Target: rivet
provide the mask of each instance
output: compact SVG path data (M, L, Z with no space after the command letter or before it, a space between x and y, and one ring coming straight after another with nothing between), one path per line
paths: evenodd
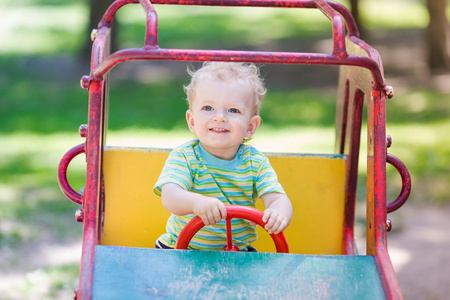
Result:
M392 223L390 219L387 219L386 224L386 229L389 233L392 229Z
M81 137L85 138L87 136L87 132L88 126L85 124L81 124L83 125L80 125L79 129L79 133Z
M94 41L96 38L98 34L98 29L93 29L90 36L92 41Z
M392 137L389 135L387 135L386 138L386 147L389 148L391 147L392 143Z
M83 210L81 209L77 209L79 210L76 210L75 214L75 218L77 222L83 222Z
M386 90L385 88L386 93L386 97L389 99L393 98L394 94L394 90L392 86L386 86Z
M83 89L89 89L90 82L91 80L90 81L90 76L86 75L82 76L82 77L80 81L80 84Z

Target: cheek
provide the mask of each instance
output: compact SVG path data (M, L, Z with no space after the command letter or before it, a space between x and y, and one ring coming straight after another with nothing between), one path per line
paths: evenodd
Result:
M208 116L203 115L199 114L201 115L197 115L195 119L193 121L195 125L197 128L198 129L202 128L207 127L208 121L210 119L206 117Z
M249 127L249 123L250 123L248 119L247 118L239 117L240 118L236 118L233 120L236 127L238 127L244 130L245 130Z

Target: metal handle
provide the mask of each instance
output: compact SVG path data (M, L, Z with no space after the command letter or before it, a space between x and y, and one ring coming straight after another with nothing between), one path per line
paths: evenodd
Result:
M76 146L71 149L65 154L60 162L58 170L58 182L61 189L65 196L74 202L81 205L82 203L82 195L74 190L73 189L68 182L67 177L67 172L68 166L72 160L74 158L81 153L85 153L85 144L83 143Z
M247 219L264 228L265 224L262 220L263 212L251 207L235 205L226 205L227 213L227 227L231 227L228 222L231 218ZM198 231L205 226L200 217L196 216L190 221L186 225L179 235L174 249L188 249L189 242ZM279 253L289 253L289 247L285 236L283 232L276 234L270 234L276 246L276 251ZM229 244L223 248L228 251L235 251L234 245L227 247ZM227 228L227 235L231 232L231 228ZM227 241L231 241L231 236L227 237Z
M395 167L400 174L402 181L402 189L397 199L387 205L387 213L393 212L400 208L407 200L410 194L411 190L411 179L410 174L408 170L402 161L393 155L387 153L387 163L388 163Z

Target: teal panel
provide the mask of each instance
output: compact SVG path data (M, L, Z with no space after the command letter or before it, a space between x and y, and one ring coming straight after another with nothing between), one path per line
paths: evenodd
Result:
M245 299L385 299L383 291L373 257L369 256L329 256L265 253L165 250L104 246L97 246L95 257L93 283L93 299Z

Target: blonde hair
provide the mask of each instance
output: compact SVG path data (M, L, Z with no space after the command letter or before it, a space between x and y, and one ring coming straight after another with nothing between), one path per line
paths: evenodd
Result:
M253 91L253 98L256 115L258 115L261 107L262 100L268 90L265 87L258 68L256 65L243 63L229 62L205 62L201 68L197 70L193 70L188 68L187 72L191 75L191 80L188 86L183 86L187 96L187 101L190 107L195 96L196 88L199 81L207 79L211 79L223 81L227 81L231 79L241 79L248 82Z

